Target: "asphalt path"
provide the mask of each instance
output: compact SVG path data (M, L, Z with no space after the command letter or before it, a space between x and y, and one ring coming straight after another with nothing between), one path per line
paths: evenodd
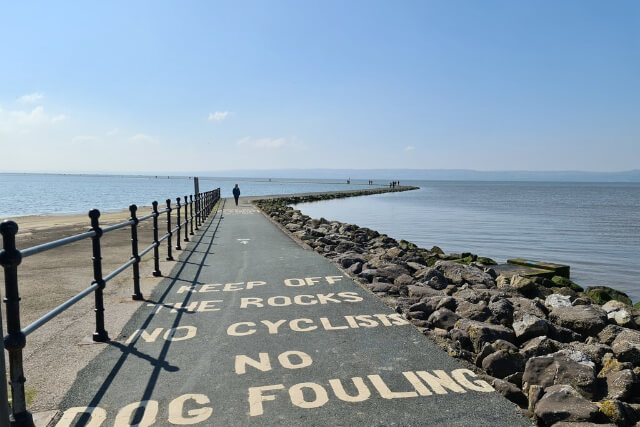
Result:
M199 425L206 426L280 425L299 426L389 425L504 426L532 425L510 403L388 307L321 256L298 245L255 208L241 201L240 207L227 199L180 254L178 263L140 307L119 335L81 373L60 406L63 413L57 426Z

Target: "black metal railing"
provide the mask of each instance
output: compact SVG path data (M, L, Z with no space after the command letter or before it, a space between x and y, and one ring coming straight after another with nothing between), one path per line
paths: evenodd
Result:
M26 344L27 336L88 295L94 293L96 324L93 340L97 342L110 341L104 323L104 310L103 292L107 283L132 265L133 273L133 300L142 300L143 296L140 289L140 276L139 265L141 258L153 250L154 264L153 276L161 276L159 261L159 248L162 241L167 240L167 260L173 260L172 251L172 236L176 234L176 249L180 250L181 231L184 226L184 241L188 241L188 225L193 235L193 222L196 221L196 230L207 218L220 198L220 188L214 190L185 197L183 206L178 196L176 208L172 208L170 199L166 199L166 209L158 212L158 202L154 200L152 213L143 217L137 218L137 205L129 206L130 219L124 222L102 228L99 221L100 211L96 209L89 211L90 227L89 231L19 251L16 246L16 235L19 227L14 221L6 220L0 223L0 233L3 239L3 247L0 251L0 264L4 270L7 333L4 337L4 346L9 356L9 379L12 395L10 422L12 426L34 426L32 415L26 408L25 387L22 352ZM20 312L20 299L18 285L18 267L24 258L89 238L92 239L93 280L90 286L24 328L21 327ZM112 272L103 277L102 266L101 239L104 234L129 226L131 230L131 258ZM149 219L153 220L153 243L140 252L138 246L138 225ZM158 237L158 219L163 213L167 215L167 231L162 237ZM172 228L171 213L175 209L177 214L176 227ZM184 205L184 222L179 213ZM1 381L5 381L3 371L2 376Z

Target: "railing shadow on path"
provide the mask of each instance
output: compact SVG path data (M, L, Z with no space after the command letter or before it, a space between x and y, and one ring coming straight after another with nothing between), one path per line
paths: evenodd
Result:
M113 367L96 393L87 405L88 408L97 407L107 392L129 356L134 356L148 361L154 367L139 402L145 402L149 400L156 384L160 371L177 372L179 368L170 364L166 357L171 344L170 340L165 340L159 355L155 358L138 350L135 346L140 338L140 335L127 345L115 341L105 343L118 349L123 353ZM176 283L184 280L179 278L187 264L199 265L192 280L187 281L194 285L198 283L198 279L204 267L206 258L212 254L208 251L213 245L213 240L220 226L225 202L223 198L217 210L212 216L207 226L199 236L197 242L188 250L184 250L183 253L188 253L173 278L164 277L171 280L157 302L147 298L143 301L154 304L175 309L174 305L168 305L164 302ZM144 405L136 410L130 424L135 425L141 421L144 411ZM78 418L76 425L86 425L90 420L91 414L86 412ZM186 309L176 309L176 316L173 322L172 329L179 324ZM145 329L152 321L157 310L154 309L151 313L139 327L140 330ZM205 254L200 262L193 263L187 262L195 253ZM196 251L205 238L210 238L206 251ZM187 292L181 304L184 308L191 298L191 293ZM215 227L209 235L208 233L215 223Z

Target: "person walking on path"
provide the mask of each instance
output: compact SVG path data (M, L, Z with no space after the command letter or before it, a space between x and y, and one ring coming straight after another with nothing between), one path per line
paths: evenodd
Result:
M240 190L237 183L235 186L233 189L233 194L235 201L236 206L238 206L238 202L240 194Z

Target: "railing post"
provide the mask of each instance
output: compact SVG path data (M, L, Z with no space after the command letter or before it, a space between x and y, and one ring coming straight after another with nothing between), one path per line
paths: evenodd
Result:
M194 228L193 223L194 219L193 206L194 201L193 200L193 195L190 195L189 198L190 204L189 202L190 220L190 235L194 235Z
M163 275L160 270L159 261L159 252L158 227L158 215L159 217L158 208L158 202L154 201L152 204L153 208L153 230L154 252L154 269L153 273L152 273L154 277L159 277Z
M180 237L181 239L181 210L180 197L177 197L176 202L177 200L177 205L176 209L177 215L177 228L178 228L177 232L176 245L175 249L177 250L181 250Z
M24 384L25 380L23 369L23 359L22 350L26 344L26 336L22 333L20 322L18 280L17 269L22 259L22 255L16 247L15 238L19 226L13 221L3 221L0 225L0 233L3 238L3 249L0 253L0 263L4 270L6 315L7 327L7 334L4 338L4 347L9 353L10 380L12 395L12 410L10 421L12 427L23 426L30 427L34 426L32 415L27 410ZM0 378L2 382L6 378Z
M104 310L103 291L105 284L102 274L102 268L101 245L100 240L103 233L99 225L100 210L94 209L89 212L89 216L91 220L91 226L96 235L92 237L92 257L93 265L94 281L98 286L94 293L95 297L96 329L93 335L93 341L98 342L105 342L110 340L104 326Z
M168 236L167 241L168 245L167 246L167 252L168 250L166 261L173 261L174 259L172 255L172 238L171 215L172 210L171 205L171 200L166 198L167 214L167 232Z
M137 229L139 221L137 217L137 206L133 203L129 208L131 215L130 221L132 221L131 228L131 240L132 254L131 258L135 260L132 266L133 274L134 293L132 295L132 300L142 300L143 296L140 289L140 283L139 264L140 260L138 248L138 231Z
M198 230L200 225L201 225L200 218L200 193L196 193L195 197L196 209L196 230Z
M189 242L188 233L189 218L188 217L188 198L185 194L184 201L184 217L185 221L184 232L184 240L185 242Z

